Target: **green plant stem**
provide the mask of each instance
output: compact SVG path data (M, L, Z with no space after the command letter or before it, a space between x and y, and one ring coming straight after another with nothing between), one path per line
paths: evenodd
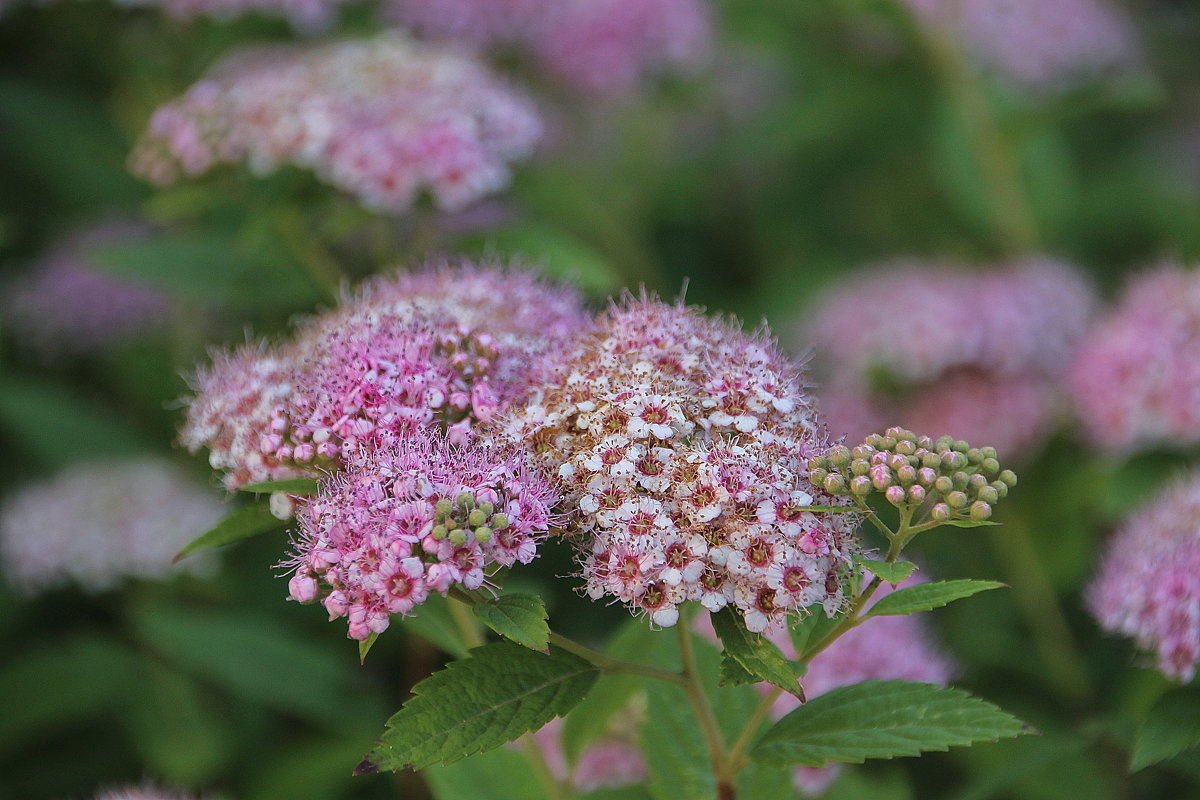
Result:
M731 770L735 775L748 761L745 753L754 735L760 726L763 720L783 691L780 687L773 687L770 691L762 698L736 740L730 748L728 756Z
M686 677L680 673L634 662L615 659L559 634L551 632L549 636L549 643L568 651L588 661L605 673L614 674L629 674L660 679L684 687L686 686Z
M705 690L697 668L692 644L690 627L682 618L676 627L678 636L683 675L685 679L683 686L709 748L719 800L734 800L733 772L730 768L729 755L720 732L713 709Z
M277 228L284 243L318 286L335 298L339 296L344 279L342 271L336 261L308 228L296 211L280 212L277 218Z
M531 763L535 775L545 794L547 800L568 800L569 794L560 781L553 774L542 750L531 733L522 738L522 750Z
M450 609L451 615L464 641L469 649L480 646L486 643L485 638L467 604L461 601L448 604Z

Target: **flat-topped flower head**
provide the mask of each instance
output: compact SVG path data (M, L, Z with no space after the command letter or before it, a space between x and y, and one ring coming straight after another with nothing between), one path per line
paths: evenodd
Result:
M1115 308L1091 328L1075 355L1070 374L1070 384L1076 409L1085 431L1093 443L1106 450L1127 451L1158 445L1189 445L1200 441L1200 361L1194 356L1200 349L1200 271L1168 264L1133 278Z
M159 579L172 574L172 558L178 551L217 522L225 511L218 499L166 462L155 458L139 459L78 464L48 480L25 487L5 500L0 515L0 556L8 581L28 594L73 583L87 591L98 592L114 588L125 577ZM190 561L182 569L204 564Z
M289 584L290 597L303 603L321 599L332 619L347 617L350 638L364 640L388 627L392 614L409 615L434 591L445 596L453 586L478 590L497 569L533 560L537 544L556 520L552 510L558 498L549 481L527 463L520 452L477 444L454 445L442 434L413 433L346 455L343 471L322 480L318 494L297 513L301 533L287 566L295 568Z
M244 162L255 174L268 174L288 164L311 169L324 181L352 195L369 208L389 213L407 210L421 191L428 191L440 208L453 211L508 185L509 163L527 157L540 135L541 123L530 101L490 73L468 55L434 44L418 43L393 32L373 38L317 46L262 48L232 56L219 64L181 98L157 110L130 160L134 172L162 186L205 172L217 164Z
M589 93L610 94L628 92L658 73L689 69L704 61L711 48L711 23L704 3L697 0L392 0L388 13L391 17L429 37L454 39L477 45L513 45L530 53L544 70L572 89Z
M1192 679L1200 653L1200 473L1193 473L1181 479L1142 508L1129 515L1108 544L1097 574L1086 594L1089 608L1104 629L1133 638L1137 645L1153 653L1158 669L1170 678L1185 683Z
M978 66L1020 89L1047 92L1063 90L1077 84L1131 71L1140 62L1139 49L1132 26L1114 7L1103 0L1056 0L1050 3L1039 0L905 0L922 22L961 41L965 52Z
M662 627L676 624L679 604L694 599L714 611L732 603L757 632L801 609L816 605L833 614L843 603L839 579L854 548L855 520L846 515L809 512L806 507L840 502L807 481L806 458L826 447L821 423L801 383L799 367L781 356L764 330L748 336L733 321L707 318L697 309L629 296L609 309L564 362L557 376L502 422L511 438L533 446L536 461L562 478L567 494L568 527L577 539L587 593L593 598L613 597Z
M108 222L71 235L56 244L37 260L30 272L4 287L0 307L5 326L20 344L46 357L96 352L124 341L132 340L163 328L170 318L171 302L164 293L144 282L120 277L105 270L92 254L93 249L120 242L137 240L147 234L147 226L128 222Z
M542 282L528 272L494 265L478 266L465 262L375 278L345 300L338 309L303 322L294 342L274 348L246 349L232 356L217 356L211 369L201 373L182 439L192 451L208 446L213 467L225 471L229 488L264 480L292 477L318 468L335 469L343 455L394 435L428 428L448 432L455 441L464 442L511 403L521 399L545 380L567 340L589 322L577 293Z
M1033 256L985 273L905 261L882 265L846 281L819 301L812 316L801 321L800 344L815 347L825 380L821 398L832 431L856 440L888 423L986 442L1008 455L1027 453L1053 429L1059 402L1057 383L1089 321L1095 301L1091 285L1068 264Z

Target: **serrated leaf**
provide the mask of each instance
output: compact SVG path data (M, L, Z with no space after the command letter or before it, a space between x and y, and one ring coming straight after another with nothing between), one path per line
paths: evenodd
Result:
M293 495L308 496L315 495L318 488L318 482L315 478L302 477L254 483L240 487L239 491L253 493L268 493L281 492Z
M914 756L927 751L944 751L948 748L1021 735L1030 731L1024 723L995 706L960 690L903 681L868 681L831 690L789 713L765 733L751 752L752 759L771 764L821 767L830 762L862 763L865 759Z
M174 564L189 555L253 537L280 527L283 523L271 514L268 507L261 505L253 505L236 509L218 522L213 528L196 538L177 553L173 559Z
M894 586L900 583L918 569L917 565L911 562L892 562L863 559L855 559L855 563L867 571Z
M1130 767L1130 771L1137 771L1171 757L1200 743L1200 694L1193 690L1177 690L1165 694L1154 706L1139 730L1134 744Z
M989 526L997 526L1001 523L989 520L952 519L943 522L940 524L962 528L971 528Z
M799 682L788 661L774 644L757 634L752 633L747 629L741 616L731 607L727 606L718 612L711 614L713 626L723 645L726 656L730 657L757 681L767 681L804 701L804 694ZM729 675L732 679L741 677L736 672L730 671ZM723 664L722 679L728 674Z
M726 653L723 653L720 664L720 674L718 686L736 686L761 682L761 679L748 671L735 659Z
M649 791L654 800L712 800L715 796L715 783L708 749L685 694L680 687L653 680L646 687L648 724L642 725L642 746L650 776Z
M599 677L599 670L589 662L554 647L545 655L508 642L499 642L472 649L468 658L453 662L412 688L414 696L388 720L387 730L356 772L426 767L437 762L450 763L477 752L486 751L536 729L567 712L581 701Z
M911 614L944 606L954 601L985 591L1005 587L1006 584L994 581L960 579L918 585L898 590L884 597L872 606L864 618L878 616Z
M531 594L515 593L501 596L493 601L473 605L472 612L487 626L504 637L524 646L544 653L548 651L549 627L547 621L548 617L542 598Z

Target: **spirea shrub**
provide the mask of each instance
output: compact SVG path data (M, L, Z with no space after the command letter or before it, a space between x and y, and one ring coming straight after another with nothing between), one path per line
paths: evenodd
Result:
M1200 364L1194 356L1200 346L1200 272L1177 265L1164 265L1132 279L1114 308L1090 328L1073 359L1070 370L1070 386L1078 416L1090 441L1103 450L1125 452L1156 446L1185 446L1200 441Z
M1200 475L1194 473L1182 478L1125 519L1108 544L1087 595L1088 607L1104 629L1130 637L1140 646L1153 654L1158 669L1173 680L1186 683L1192 679L1200 653L1200 546Z
M509 163L527 158L541 133L541 121L530 99L489 72L483 64L459 51L435 44L417 42L395 32L366 39L320 44L255 48L225 58L179 99L157 109L129 161L134 172L160 186L203 173L222 163L242 163L261 176L289 164L312 170L322 180L354 196L363 205L382 212L405 212L421 191L428 191L441 209L456 210L509 184Z
M858 439L890 420L910 428L988 442L1008 456L1028 453L1044 440L1063 412L1060 386L1074 347L1083 335L1096 303L1092 287L1075 269L1060 261L1038 257L1013 262L994 270L981 271L911 262L886 263L852 276L825 295L799 324L798 345L816 347L818 371L826 378L821 397L832 431Z
M72 584L92 593L114 588L125 578L163 579L172 572L172 557L199 532L209 528L223 516L223 507L216 497L188 479L178 468L155 457L120 461L79 462L51 479L30 484L4 500L0 516L0 556L8 582L28 594ZM188 561L181 566L186 569L202 566L203 562Z

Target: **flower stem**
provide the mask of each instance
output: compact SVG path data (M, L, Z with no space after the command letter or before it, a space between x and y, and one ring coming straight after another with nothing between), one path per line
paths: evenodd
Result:
M685 687L686 679L683 674L639 663L615 659L559 634L551 632L548 642L588 661L605 673L614 674L630 674L659 679Z
M736 773L747 763L745 752L763 720L783 691L780 687L772 687L770 691L762 698L730 749L728 758L732 772Z
M691 639L690 627L682 621L676 626L684 679L683 686L709 748L719 800L734 800L733 772L730 768L730 760L710 702L698 671Z

